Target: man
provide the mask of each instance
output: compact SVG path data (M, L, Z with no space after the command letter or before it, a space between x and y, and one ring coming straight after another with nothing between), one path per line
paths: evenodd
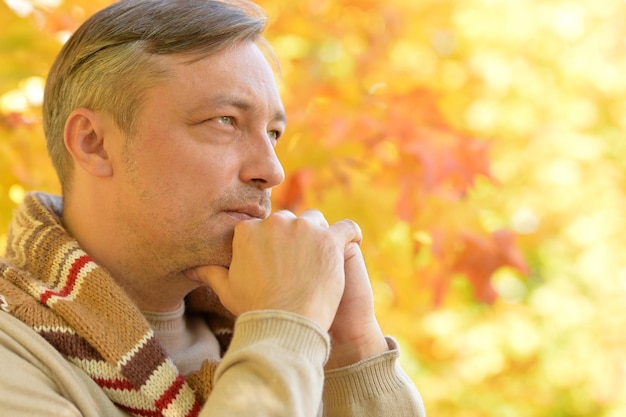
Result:
M374 316L372 294L359 245L362 232L348 219L329 226L321 213L312 209L298 216L286 211L270 212L270 189L282 182L284 174L273 150L287 123L272 71L262 51L265 19L258 7L246 1L133 0L116 3L93 16L67 41L49 73L44 100L44 124L49 151L62 185L63 198L32 192L18 208L11 226L6 256L0 267L0 358L5 376L0 383L0 407L12 416L420 416L424 414L419 394L397 364L398 351L394 341L384 337Z

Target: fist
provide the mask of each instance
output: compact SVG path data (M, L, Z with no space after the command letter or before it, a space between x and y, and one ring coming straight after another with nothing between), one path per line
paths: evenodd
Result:
M217 266L205 266L196 268L190 272L213 288L225 307L236 315L253 310L283 310L304 316L314 321L326 330L330 328L343 295L345 286L344 256L348 243L361 241L361 229L353 222L345 220L329 226L322 214L316 210L305 211L299 218L289 211L279 211L262 220L255 219L240 222L235 228L233 242L232 261L229 269Z

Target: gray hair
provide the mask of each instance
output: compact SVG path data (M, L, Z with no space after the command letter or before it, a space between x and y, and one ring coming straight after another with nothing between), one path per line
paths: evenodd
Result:
M265 45L262 36L267 20L262 8L246 0L122 0L94 14L74 33L63 47L50 70L46 83L43 106L43 121L48 151L65 192L68 187L73 165L72 159L64 144L64 129L67 118L74 109L82 107L103 111L111 115L119 128L128 136L133 132L135 116L143 101L143 92L168 75L154 58L158 55L179 54L189 55L191 60L200 59L244 41L251 41Z

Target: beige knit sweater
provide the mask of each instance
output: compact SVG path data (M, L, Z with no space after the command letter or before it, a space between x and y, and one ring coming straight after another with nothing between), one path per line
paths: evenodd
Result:
M205 360L183 365L173 358L190 357L184 350L171 357L152 325L108 274L93 261L63 229L59 220L61 198L41 194L30 194L19 208L11 225L6 259L0 262L0 318L0 362L7 377L0 379L0 410L11 410L11 416L250 416L423 416L423 408L419 394L397 364L398 350L390 338L390 351L371 359L324 375L323 366L329 354L328 335L312 322L300 316L278 311L256 311L239 316L232 332L232 318L210 293L198 293L189 299L187 308L203 316L204 334L216 335L212 353L208 347Z

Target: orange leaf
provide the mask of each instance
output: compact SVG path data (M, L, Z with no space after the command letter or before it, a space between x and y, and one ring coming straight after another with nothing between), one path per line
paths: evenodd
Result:
M523 273L527 273L527 266L521 254L514 244L515 238L511 231L501 230L485 236L472 232L465 232L461 234L461 249L452 267L453 271L464 274L473 285L475 296L479 301L493 302L497 296L491 285L491 277L500 267L510 266Z

